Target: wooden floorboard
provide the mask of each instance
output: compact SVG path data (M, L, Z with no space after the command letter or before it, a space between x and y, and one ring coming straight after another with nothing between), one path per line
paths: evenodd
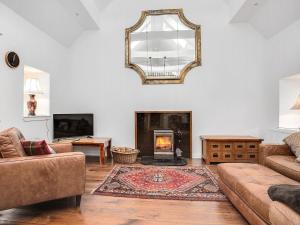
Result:
M104 165L100 166L98 162L89 160L87 164L86 193L82 196L81 208L74 208L75 200L71 198L25 207L3 211L0 211L0 225L97 225L196 225L246 225L248 224L232 205L228 202L196 201L155 200L149 199L142 199L102 196L90 194L106 177L114 166L110 161ZM201 160L193 160L189 162L189 166L198 166L202 164ZM213 165L210 170L216 170Z

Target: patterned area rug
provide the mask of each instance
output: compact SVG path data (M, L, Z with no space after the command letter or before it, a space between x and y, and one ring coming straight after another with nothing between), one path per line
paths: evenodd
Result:
M221 192L217 184L215 176L206 166L198 167L161 167L117 166L112 171L104 182L97 188L93 192L93 194L100 195L104 195L122 197L144 198L157 199L179 200L202 201L227 201L226 197Z

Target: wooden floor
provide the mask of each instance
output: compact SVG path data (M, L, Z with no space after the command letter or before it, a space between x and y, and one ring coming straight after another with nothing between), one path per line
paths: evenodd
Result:
M86 194L83 196L80 208L74 208L74 199L67 199L45 203L33 206L14 209L4 211L0 211L0 225L49 225L123 225L202 225L220 225L224 224L233 225L246 225L248 224L229 202L187 201L161 200L138 199L109 197L89 194L106 176L110 172L114 165L111 163L107 163L103 166L99 166L99 162L88 162L87 169ZM196 166L201 164L200 160L189 161L189 165Z

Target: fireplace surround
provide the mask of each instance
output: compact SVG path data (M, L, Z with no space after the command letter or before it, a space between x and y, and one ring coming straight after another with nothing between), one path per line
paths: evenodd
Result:
M192 111L136 111L135 114L135 147L141 151L139 156L144 157L162 158L169 159L174 159L174 153L178 147L182 152L182 156L185 158L192 158ZM157 148L156 144L162 145L158 148ZM172 143L164 143L169 141Z

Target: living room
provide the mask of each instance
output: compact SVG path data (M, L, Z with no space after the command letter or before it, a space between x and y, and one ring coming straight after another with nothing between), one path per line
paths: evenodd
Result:
M36 159L62 160L59 154L74 156L73 164L67 160L58 162L60 166L75 168L72 174L58 173L55 162L47 169L39 171L39 166L18 165L16 171L31 170L17 179L5 180L18 175L10 165L13 159L6 159L7 141L0 142L0 172L7 171L7 175L0 179L1 191L12 190L20 196L26 195L38 184L40 190L35 190L31 197L11 197L12 193L7 192L0 210L0 224L224 224L299 224L299 189L300 165L295 158L299 156L300 136L298 131L300 126L300 64L300 2L296 0L185 0L162 1L114 0L0 0L0 88L1 92L0 123L1 136L6 139L11 133L19 140L11 139L21 153L13 156L21 165L28 154L26 148L46 142L57 154L50 156L28 156ZM247 175L255 182L264 182L257 177L276 177L267 184L253 188L250 180L239 179L236 185L249 184L252 189L258 188L257 195L243 194L254 198L236 200L241 194L231 189L226 180ZM289 203L273 201L267 192L272 186L289 184L288 192L295 195ZM288 155L291 175L287 175L267 159L273 155ZM66 120L89 120L89 129L81 133L77 130L60 132L66 125ZM161 185L167 178L174 179L172 185L165 182L160 191L154 191L140 179L149 179ZM267 211L260 213L259 205L264 205ZM29 177L41 175L36 183ZM125 158L127 151L135 152L129 158ZM22 192L22 187L26 183L23 179L31 179ZM198 188L206 182L208 189ZM64 194L73 183L75 188ZM52 189L61 194L50 195ZM72 197L77 195L74 208ZM152 179L145 172L154 173ZM254 205L242 205L254 201ZM132 180L140 183L133 186ZM104 186L114 190L103 190ZM130 170L131 176L124 176ZM141 176L137 171L145 171Z

